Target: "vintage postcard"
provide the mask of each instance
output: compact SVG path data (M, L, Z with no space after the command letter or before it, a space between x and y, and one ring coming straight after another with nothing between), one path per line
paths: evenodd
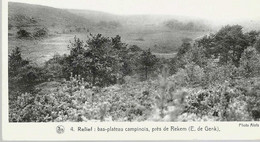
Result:
M260 140L260 0L254 0L2 0L2 93L2 120L3 140L151 140Z

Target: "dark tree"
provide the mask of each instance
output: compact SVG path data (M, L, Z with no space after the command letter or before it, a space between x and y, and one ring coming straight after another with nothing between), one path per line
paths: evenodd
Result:
M122 76L122 72L123 60L126 48L125 44L121 42L121 37L117 36L114 38L103 37L101 34L93 35L91 33L89 38L85 43L79 39L75 38L71 43L69 47L70 51L70 55L66 59L68 63L67 68L68 72L72 72L73 74L80 75L90 82L93 86L97 85L98 86L104 86L116 83Z
M8 64L9 64L8 66L9 72L8 70L9 76L15 76L17 72L20 68L29 64L29 61L23 59L22 60L21 51L19 47L16 47L16 48L12 50L11 54L9 55Z
M20 48L16 47L10 54L8 60L8 73L9 95L9 99L14 99L19 95L21 95L21 93L30 92L34 92L35 90L34 86L44 81L45 79L44 73L42 72L40 68L35 67L31 65L30 65L29 61L25 60L22 58Z
M253 44L254 44L259 33L252 31L248 33L243 33L242 26L238 25L231 26L227 25L219 30L217 33L209 36L205 36L205 37L198 41L198 46L203 47L205 50L207 58L208 57L214 56L214 57L219 59L219 63L223 64L227 64L230 62L236 66L239 66L239 62L242 54L246 48Z
M149 49L145 51L142 51L144 52L140 55L139 60L139 70L143 75L144 73L144 79L146 80L148 79L148 75L153 71L155 71L155 66L158 61L158 57L157 59L156 56L151 53L150 49Z

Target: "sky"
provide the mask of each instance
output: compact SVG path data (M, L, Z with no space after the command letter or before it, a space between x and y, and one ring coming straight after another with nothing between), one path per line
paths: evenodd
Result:
M241 21L246 20L255 20L260 21L260 0L8 0L14 2L18 2L34 4L43 5L49 6L57 8L76 9L83 9L99 11L122 15L130 15L151 14L174 15L192 17L197 18L201 18L215 22L226 21L226 22L231 21L237 20Z

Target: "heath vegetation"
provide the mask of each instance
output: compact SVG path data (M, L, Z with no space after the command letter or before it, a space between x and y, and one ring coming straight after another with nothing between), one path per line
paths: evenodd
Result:
M18 46L9 55L9 122L27 122L102 121L245 121L260 120L260 44L259 31L244 32L242 26L236 25L226 25L216 32L195 40L189 39L184 39L175 56L171 58L157 58L150 49L144 49L136 45L127 45L119 36L107 37L101 34L89 34L86 40L75 37L68 45L69 53L63 55L57 54L40 66L35 65L30 61L22 57L22 52ZM19 37L44 37L48 32L43 29L32 34L23 29L18 32ZM187 28L191 26L193 30L200 29L191 23L177 23L178 27L171 26L177 21L172 21L165 24L170 28ZM118 24L112 22L113 28ZM106 25L110 23L102 22Z

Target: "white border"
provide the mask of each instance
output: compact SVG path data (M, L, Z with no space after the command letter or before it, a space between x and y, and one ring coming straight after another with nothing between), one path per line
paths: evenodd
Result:
M239 140L259 140L260 138L259 131L260 133L260 127L251 128L249 127L244 127L242 128L237 125L241 122L202 122L204 123L198 122L159 122L123 122L101 123L93 122L95 123L89 123L86 122L82 123L18 123L9 123L4 125L4 140ZM196 127L215 126L219 127L220 132L208 131L200 132L202 131L191 132L187 131L183 132L177 131L165 131L150 133L152 132L96 132L85 132L69 131L72 126L76 131L77 127L94 127L92 128L100 127L109 128L110 126L115 127L129 128L140 127L146 127L150 128L155 127L159 127L163 128L166 126L187 127L192 126ZM58 134L56 131L56 126L63 125L65 128L65 132L62 134ZM245 123L250 123L248 122L242 122ZM259 122L256 123L260 124Z
M8 11L8 0L2 0L2 58L2 124L3 140L71 140L239 140L260 140L260 127L249 128L247 127L239 127L239 123L249 124L252 123L256 123L260 125L260 122L109 122L98 123L100 122L70 123L9 123L8 118ZM175 132L173 131L149 133L145 132L74 132L70 131L70 126L75 128L80 126L81 127L103 127L107 128L111 126L112 127L120 127L124 128L133 127L146 127L150 128L157 127L171 127L169 126L187 127L192 126L196 127L215 126L220 128L221 132ZM56 129L57 125L63 125L65 128L65 134L57 134Z

